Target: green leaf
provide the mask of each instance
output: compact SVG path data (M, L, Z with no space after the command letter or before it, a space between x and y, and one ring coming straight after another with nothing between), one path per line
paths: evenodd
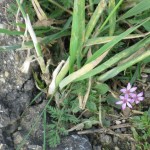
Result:
M108 104L116 108L121 109L121 105L117 105L116 102L120 100L119 99L114 97L110 95L108 96L107 96L106 100Z
M98 111L97 110L96 104L90 100L91 101L87 101L86 106L89 110L89 111L94 112Z
M98 84L93 88L97 90L98 94L99 94L103 95L109 91L109 86L107 84L102 83Z

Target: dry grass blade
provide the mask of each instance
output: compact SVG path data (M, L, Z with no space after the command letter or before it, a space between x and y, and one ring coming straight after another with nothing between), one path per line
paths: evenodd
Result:
M77 71L71 74L62 80L59 85L60 89L64 88L64 87L78 78L85 74L91 70L100 63L107 54L107 53L108 52L104 53L99 57L91 62L87 64Z
M47 17L43 10L42 9L38 1L39 0L32 0L32 3L38 18L40 21L43 20L47 19Z

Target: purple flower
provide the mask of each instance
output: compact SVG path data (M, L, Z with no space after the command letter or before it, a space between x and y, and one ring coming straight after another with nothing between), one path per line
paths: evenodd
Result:
M122 106L122 110L124 110L127 106L131 108L132 108L132 105L130 104L132 100L133 99L129 98L129 95L125 94L125 96L120 96L120 101L116 102L116 104L121 104Z
M120 90L123 94L125 94L129 95L133 93L137 88L138 87L131 87L131 85L132 84L128 83L127 88L124 88Z
M131 95L133 103L134 101L136 104L141 103L139 102L144 100L143 93L144 92L142 92L138 94L132 93Z

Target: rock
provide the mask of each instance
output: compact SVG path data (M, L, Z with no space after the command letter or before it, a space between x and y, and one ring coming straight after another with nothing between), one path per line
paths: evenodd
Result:
M10 119L8 109L4 108L3 104L0 103L0 128L4 128L5 127L10 123Z
M120 120L116 120L115 124L116 122L116 126L117 125L121 124L121 121Z
M43 150L42 146L34 145L29 145L28 148L28 150Z
M117 133L121 133L121 130L119 128L114 131Z
M116 146L115 145L114 150L121 150Z
M116 136L113 137L113 142L116 143L118 142L118 137Z
M25 83L24 87L24 91L26 91L27 92L32 90L33 88L34 90L35 84L33 81L34 80L29 80Z
M100 140L103 145L110 145L112 143L112 139L111 136L102 134L100 136Z
M40 150L43 144L43 124L41 114L47 102L48 101L43 101L43 103L28 108L24 114L23 115L21 121L20 119L19 129L21 129L15 132L14 131L13 138L14 142L14 146L16 149L18 145L22 143L22 139L23 141L25 137L30 131L30 134L28 138L28 140L26 140L24 146L23 144L22 148L31 150L35 148L36 150Z
M101 146L93 146L93 150L102 150Z
M126 132L127 129L125 128L121 128L122 133L123 132Z
M51 150L92 150L92 147L87 137L85 137L78 135L70 135L72 136L68 136L64 138L63 139L60 145L57 147Z
M123 119L122 122L123 123L125 123L127 121Z

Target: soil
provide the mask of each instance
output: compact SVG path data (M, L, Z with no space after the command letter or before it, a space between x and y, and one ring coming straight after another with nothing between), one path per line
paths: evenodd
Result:
M0 52L0 150L14 150L18 148L18 146L30 131L30 129L34 127L34 131L30 135L25 142L24 146L19 149L26 150L43 150L43 133L42 118L39 117L43 109L47 102L44 95L43 95L37 99L35 104L29 107L28 107L33 98L36 96L39 91L36 88L34 82L31 71L29 74L25 74L21 73L20 68L24 61L26 57L26 51L9 51L5 52ZM117 134L124 133L128 132L128 128L119 128L114 130L114 134L110 133L97 133L90 135L89 133L88 136L83 135L76 135L78 134L68 136L62 139L61 143L58 147L54 149L47 147L48 150L94 150L130 150L128 149L135 150L135 142L126 138L121 139ZM7 6L10 2L10 0L5 1L1 0L0 3L0 28L11 28L10 23L7 18L7 15L5 10ZM21 43L20 37L8 36L4 34L0 34L0 46L8 45L12 45L16 43ZM38 116L39 116L38 124L34 125L37 120Z

